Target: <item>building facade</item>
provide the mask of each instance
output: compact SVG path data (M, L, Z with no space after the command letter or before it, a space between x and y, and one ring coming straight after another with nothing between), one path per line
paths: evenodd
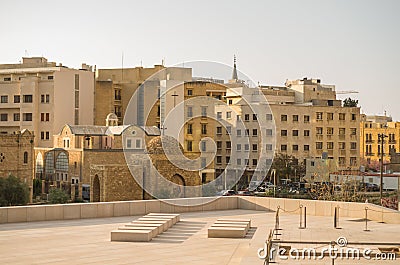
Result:
M25 129L29 130L35 134L35 146L40 147L52 147L52 139L54 134L58 133L64 124L93 124L94 92L94 74L89 66L83 64L81 69L77 70L65 67L52 62L48 62L46 58L40 57L34 57L30 58L22 58L22 63L18 64L4 64L0 65L0 133L8 133Z
M34 171L33 167L34 163L34 137L33 133L28 130L21 130L23 131L6 134L0 134L0 177L8 177L10 174L20 179L27 184L30 190L30 194L29 198L32 200L33 188L33 183Z

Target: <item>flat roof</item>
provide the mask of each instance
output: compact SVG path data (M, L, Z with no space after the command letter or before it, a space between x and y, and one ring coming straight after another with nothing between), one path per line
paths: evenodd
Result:
M150 242L110 242L110 235L111 231L142 216L136 216L90 219L3 224L0 225L0 256L3 264L142 264L192 264L196 265L215 264L263 264L263 260L259 259L257 255L258 248L263 248L270 230L274 228L275 220L275 212L244 210L228 210L224 211L214 211L182 213L180 222ZM333 229L333 217L307 216L307 229L299 229L299 215L282 213L280 218L281 240L324 241L335 241L338 237L345 236L349 242L359 241L366 242L400 242L400 224L387 224L370 221L368 225L370 232L364 232L364 223L362 219L356 218L340 218L339 225L342 229ZM246 237L241 239L213 238L207 238L207 228L218 219L223 218L251 219L251 228ZM338 264L397 264L398 261L367 261L361 260L337 261ZM278 264L331 264L331 260L326 258L320 261L316 260L292 261L279 261Z

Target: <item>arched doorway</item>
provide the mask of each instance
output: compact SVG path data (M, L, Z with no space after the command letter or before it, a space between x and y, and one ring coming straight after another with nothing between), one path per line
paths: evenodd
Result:
M92 202L100 202L100 183L98 175L95 175L95 176L93 180L93 185L92 189L93 191L93 195Z
M171 181L176 184L178 185L174 187L174 193L175 197L180 198L186 197L185 196L185 186L186 186L184 178L180 175L179 174L175 174L172 178Z

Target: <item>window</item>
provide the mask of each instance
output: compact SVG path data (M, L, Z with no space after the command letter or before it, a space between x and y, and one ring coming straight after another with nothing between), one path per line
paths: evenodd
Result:
M309 145L304 145L303 150L305 151L309 151Z
M287 115L281 115L281 120L282 122L286 122L287 120Z
M54 78L54 76L48 76L47 79L49 80L53 80Z
M46 121L47 123L49 120L49 115L51 114L47 113L41 113L41 121L44 122Z
M241 134L241 129L238 129L237 132L237 136L239 136L240 138Z
M272 144L266 144L266 150L268 151L272 151Z
M141 149L142 147L142 140L140 139L136 139L135 144L136 149Z
M11 77L6 77L2 80L7 81L11 81Z
M219 126L215 129L217 129L216 132L216 134L221 135L222 133L222 128L223 127Z
M222 119L222 112L217 112L217 118L218 120Z
M49 131L46 131L46 140L49 140L50 139L49 135Z
M43 130L41 133L41 140L49 140L50 139L49 135L50 135L48 131L44 132Z
M237 165L241 165L241 159L237 159Z
M201 133L203 134L207 134L207 124L201 124Z
M323 118L323 113L321 112L317 112L316 115L316 120L322 120Z
M250 129L246 129L245 131L245 135L248 136L250 135L249 130Z
M357 166L357 157L350 157L350 166Z
M3 103L8 103L8 96L6 95L0 97L1 98L0 102Z
M271 121L273 118L272 114L266 114L266 120Z
M352 119L350 120L355 121L357 120L357 118L356 114L352 114Z
M298 122L299 120L299 116L297 115L293 115L293 122Z
M288 145L284 144L282 145L281 146L281 151L286 152L287 150L287 146Z
M309 123L310 121L310 116L308 115L304 115L304 123Z
M281 130L281 135L282 137L286 137L287 135L287 130Z
M192 134L193 132L193 124L187 124L187 134Z
M226 164L229 164L230 160L230 156L226 156L225 161L226 159Z
M231 141L226 141L226 149L231 149Z
M296 130L292 130L292 135L296 137L296 136L300 135L297 133L300 131Z
M237 151L241 151L241 144L237 144L236 149Z
M344 113L339 113L339 120L344 121L346 117L346 114Z
M207 161L205 157L202 157L201 160L201 168L205 168L207 165ZM204 178L205 173L202 173L202 181L205 182L205 176Z
M257 151L258 149L258 145L256 144L252 144L252 151Z
M356 135L357 133L357 129L355 128L351 128L351 135Z
M46 97L45 103L49 103L50 101L50 95L48 94L45 95Z
M222 141L218 141L216 142L217 148L218 149L222 149Z
M206 141L201 141L201 151L204 152L206 151Z
M188 89L187 91L187 95L190 96L194 95L193 94L193 90L192 89Z
M201 109L201 116L204 117L202 118L207 117L207 106L202 106Z
M221 164L222 162L222 156L217 156L216 158L216 162L217 164Z
M256 159L252 159L252 164L253 166L257 166L257 164L258 160Z
M346 132L345 128L339 128L339 135L345 135L345 130Z
M249 159L245 159L244 162L244 163L247 167L249 163Z
M357 143L355 142L351 142L351 150L353 150L357 149Z
M345 161L346 163L345 158L346 157L339 157L339 165L341 166L345 166Z
M14 121L20 121L20 113L14 113L13 117L14 115Z
M20 95L14 95L14 103L20 103Z
M304 130L304 135L305 137L309 137L310 135L310 131L308 130Z
M345 150L345 145L346 147L345 142L339 142L339 149L341 150Z
M237 121L240 121L240 117L241 119L240 115L236 115L237 117Z
M231 126L227 126L226 128L227 134L230 134L231 132Z
M193 107L192 106L188 106L187 109L187 117L189 118L193 117Z
M298 151L299 149L298 145L293 145L292 148L293 151Z
M69 148L70 146L70 139L63 139L63 144L64 148ZM76 161L75 163L75 169L76 167ZM44 136L43 137L44 139Z
M245 119L243 120L248 121L250 120L249 115L250 114L245 114Z
M256 121L257 119L257 114L253 114L252 117L253 115L253 121Z
M24 152L23 159L23 163L26 164L28 163L28 152Z
M333 119L334 115L333 113L327 113L327 120L333 120L334 118Z
M252 131L252 135L255 136L259 135L258 134L258 130L257 129L253 129Z
M8 121L8 114L7 113L4 113L0 114L0 121Z
M43 131L41 131L41 140L44 140L45 138L45 132ZM127 141L129 141L129 145L130 145L130 140ZM129 146L127 147L129 148ZM64 144L65 146L65 143ZM128 145L128 144L127 143L127 145Z
M233 100L228 100L228 105L232 105L233 104Z
M244 147L245 151L249 151L249 144L245 144Z
M192 147L192 143L194 142L190 141L187 141L187 151L192 151L193 150Z
M272 129L266 129L266 135L268 136L272 136Z
M327 134L329 135L333 135L334 133L334 128L330 127L328 127L327 130Z
M32 103L33 101L33 96L31 95L23 95L23 102L26 103Z
M323 128L321 127L317 127L316 130L316 134L318 135L322 135L323 133Z
M332 150L334 147L334 143L332 142L327 142L327 148L328 150Z
M231 119L231 113L232 115L231 111L227 111L229 112L226 112L226 117L227 119Z
M321 142L316 142L316 149L318 150L322 150L323 148L323 143Z

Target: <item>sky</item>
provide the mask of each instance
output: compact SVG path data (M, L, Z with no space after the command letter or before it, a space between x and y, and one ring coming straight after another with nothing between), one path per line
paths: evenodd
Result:
M198 60L219 62L231 66L233 62L233 55L237 54L237 68L256 82L267 85L283 85L286 79L319 78L323 84L334 84L339 91L355 90L360 93L340 96L359 99L362 113L371 114L381 114L385 111L396 120L400 120L400 94L397 82L400 75L400 1L394 0L290 0L271 1L267 0L251 1L218 0L120 1L41 1L1 0L0 5L0 63L17 63L24 56L44 56L50 61L60 62L67 66L77 68L84 62L102 68L121 68L123 55L124 67L144 66L148 67L165 62L166 66Z

